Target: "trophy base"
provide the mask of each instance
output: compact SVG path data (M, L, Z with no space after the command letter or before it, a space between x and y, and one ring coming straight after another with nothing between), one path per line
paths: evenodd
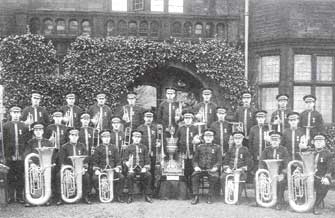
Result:
M179 176L184 176L184 169L183 171L181 163L178 162L174 160L170 160L165 162L164 163L162 173L163 176L166 176L167 180L179 180Z

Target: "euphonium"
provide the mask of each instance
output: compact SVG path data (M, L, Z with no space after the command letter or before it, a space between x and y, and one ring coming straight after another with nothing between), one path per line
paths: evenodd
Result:
M65 165L61 167L60 176L61 174L61 196L63 201L67 203L73 203L81 199L82 195L82 176L85 171L83 169L83 165L84 159L88 156L84 155L81 155L83 156L70 156L69 158L72 160L73 166L69 165Z
M114 169L106 167L98 176L99 186L99 198L100 202L107 203L112 201L114 197Z
M25 195L26 199L30 204L37 205L42 205L46 203L50 198L52 193L51 186L51 167L53 166L52 161L52 157L54 149L53 147L44 147L40 148L36 148L39 154L31 153L26 156L24 165L25 169ZM38 158L39 165L31 163Z
M257 204L263 207L270 207L274 206L277 202L277 188L278 172L280 164L282 160L278 159L269 159L267 160L262 160L266 163L267 167L267 171L266 169L259 169L256 171L255 178L255 182L256 200Z
M314 190L314 184L315 162L315 152L299 152L302 161L294 160L289 162L287 170L288 172L287 178L288 182L288 197L291 208L297 212L304 212L310 210L314 205L316 198ZM291 170L296 167L293 172Z
M242 170L240 169L235 169L232 174L228 174L226 177L225 184L225 202L228 204L235 204L238 202L239 194L239 189L240 177Z

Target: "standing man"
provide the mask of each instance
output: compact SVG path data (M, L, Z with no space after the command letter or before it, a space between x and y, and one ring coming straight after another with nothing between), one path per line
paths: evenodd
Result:
M66 143L67 138L66 135L67 131L67 127L66 126L62 124L63 115L62 111L56 111L53 113L53 117L54 123L47 126L45 134L45 138L49 139L52 144L54 144L57 151L61 148L62 145Z
M162 124L165 131L169 133L170 133L171 129L174 133L177 127L177 122L180 118L181 117L176 117L176 111L178 108L178 104L175 100L176 94L176 89L174 88L167 88L166 91L166 97L167 99L162 102L159 106L158 110L158 114L157 118L158 122Z
M9 194L9 203L14 202L15 198L19 203L24 203L23 197L24 179L24 154L26 142L29 140L30 136L28 129L24 123L20 121L21 113L21 108L16 106L15 106L10 109L10 114L11 120L5 123L3 127L3 141L5 148L5 155L7 164L9 168L8 174ZM16 193L16 198L14 197Z
M249 134L250 128L256 124L256 122L254 116L254 115L257 110L257 109L251 106L251 98L252 96L250 92L245 92L243 93L242 94L242 100L243 106L239 107L236 112L235 119L238 123L239 122L243 123L243 131L245 134L245 139L247 139L249 138Z
M135 178L141 178L142 184L144 186L145 194L145 199L148 203L152 203L152 200L150 196L152 192L151 187L152 180L152 176L150 172L150 160L147 147L141 143L142 132L135 129L132 133L132 139L133 143L128 147L127 146L123 160L129 169L127 177L127 184L129 192L128 193L128 198L127 202L128 204L133 202L134 184Z
M124 142L124 133L121 129L121 118L117 116L113 116L111 120L112 124L111 139L111 143L115 145L117 150L118 150L119 154L121 155L122 151L124 149L122 146ZM121 159L122 157L120 156L120 157Z
M46 109L45 108L40 106L41 96L42 95L38 92L34 91L32 92L31 101L32 105L30 106L25 107L23 110L21 120L25 122L26 125L30 128L32 124L32 123L37 122L41 123L45 126L46 126L50 123L49 119L49 115Z
M133 130L137 128L142 122L143 117L142 119L143 110L140 106L136 105L136 101L137 95L135 92L128 92L127 96L127 100L128 104L123 106L119 111L117 114L121 117L124 122L124 127L131 127L131 130Z
M212 203L212 197L214 194L214 187L215 183L219 180L219 170L222 164L222 154L221 150L219 146L213 143L215 132L209 128L204 131L204 144L200 144L197 148L193 159L193 163L194 171L192 175L192 184L193 188L192 188L194 196L193 200L192 200L191 204L196 205L199 201L199 194L200 178L207 175L209 182L209 190L207 198L207 203L210 204Z
M211 101L213 90L210 88L203 88L202 91L203 102L198 103L195 107L195 111L196 117L200 122L204 122L205 124L205 128L207 128L216 120L215 115L216 117L216 111L217 105Z
M109 106L105 105L106 101L106 95L103 93L99 93L101 94L97 94L96 98L97 102L96 104L90 106L88 110L89 115L90 113L91 121L96 129L97 128L100 132L103 129L108 129L110 126L110 119L112 114L111 110Z
M67 104L61 107L60 109L63 113L64 116L63 119L64 122L67 127L71 127L80 128L81 124L80 121L80 117L83 112L83 111L79 106L75 105L75 97L76 97L74 93L68 93L66 96L66 100Z
M278 104L278 109L272 113L271 119L272 129L278 132L283 132L285 128L288 128L289 126L288 122L287 115L293 111L287 107L289 96L286 94L280 94L276 96L276 97Z

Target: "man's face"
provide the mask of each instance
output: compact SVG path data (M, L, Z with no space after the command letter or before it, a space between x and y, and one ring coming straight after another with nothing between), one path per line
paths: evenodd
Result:
M121 125L120 122L113 122L112 125L113 129L118 130L119 130Z
M12 120L18 121L21 116L21 112L17 111L14 111L10 112L10 113Z
M225 120L226 113L217 113L218 120L223 121Z
M288 103L288 101L286 100L279 100L278 102L278 106L281 108L286 108Z
M33 97L31 98L32 106L39 106L40 102L41 99L39 98Z
M83 127L87 127L89 124L90 120L85 118L84 120L82 117L81 122L81 123Z
M71 98L66 98L66 101L69 106L73 106L75 102L75 98L69 97Z
M136 101L136 98L127 98L127 101L129 105L135 105Z
M151 116L144 116L144 122L147 124L151 124L153 120L153 117Z
M278 147L280 143L280 138L271 138L271 146L274 147Z
M141 136L136 135L134 136L133 134L132 139L134 144L139 144L141 140Z
M304 102L306 103L306 108L309 110L313 110L315 105L315 102L313 101Z
M167 93L166 95L167 99L172 100L175 98L175 93Z
M185 120L184 121L186 125L191 125L193 120L191 117L187 117L183 119Z
M297 118L293 119L289 119L289 121L288 121L290 126L293 127L297 127L299 122L299 119Z
M102 97L98 97L100 98L97 98L98 105L104 105L106 101L106 98Z
M321 149L325 147L326 143L327 142L323 139L317 139L319 140L314 140L314 145L316 149Z
M101 136L102 143L105 144L109 144L111 139L110 136L103 136L102 138Z
M234 138L234 143L237 145L242 145L243 139L245 137L238 135L234 135L233 140Z
M44 134L44 130L42 129L34 129L34 134L36 138L42 138L43 134Z
M203 94L202 96L205 102L209 102L212 96L212 94Z
M79 135L77 134L70 133L69 136L70 143L77 143L78 139L79 139Z
M244 106L249 106L251 102L251 98L249 97L243 97L242 100Z
M53 119L56 125L57 124L61 124L62 118L61 116L54 116Z
M204 138L205 143L209 143L208 144L213 142L214 138L214 136L212 135L206 135L205 133Z
M261 116L257 116L256 119L258 124L264 124L265 122L265 117Z

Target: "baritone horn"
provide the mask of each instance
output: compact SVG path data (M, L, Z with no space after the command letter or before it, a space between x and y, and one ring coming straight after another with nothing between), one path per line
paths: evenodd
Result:
M106 167L98 176L99 186L99 198L100 202L104 203L108 203L112 201L114 197L114 170L115 169Z
M290 161L287 168L288 173L287 177L288 183L288 196L290 207L297 212L305 212L311 209L314 205L316 197L314 190L314 186L315 160L315 152L300 152L301 161L297 160Z
M61 197L64 202L69 203L73 203L78 201L82 196L82 175L86 172L83 168L83 163L85 159L88 156L84 155L80 155L82 156L72 156L68 157L72 160L73 166L69 165L65 165L61 167L60 176L61 174Z
M242 171L242 169L237 169L233 171L233 173L227 175L225 181L225 203L228 204L235 204L238 202L239 198L239 188L240 178Z
M53 167L52 161L52 157L54 149L53 147L43 147L41 148L36 148L38 154L34 153L31 153L26 156L24 164L25 182L25 195L26 199L30 204L35 205L42 205L46 203L50 198L52 193L51 186L51 167Z
M256 171L255 178L256 201L258 205L268 208L274 206L277 202L277 190L278 172L280 164L283 161L279 159L269 159L267 160L263 160L267 166L267 169L259 169Z

